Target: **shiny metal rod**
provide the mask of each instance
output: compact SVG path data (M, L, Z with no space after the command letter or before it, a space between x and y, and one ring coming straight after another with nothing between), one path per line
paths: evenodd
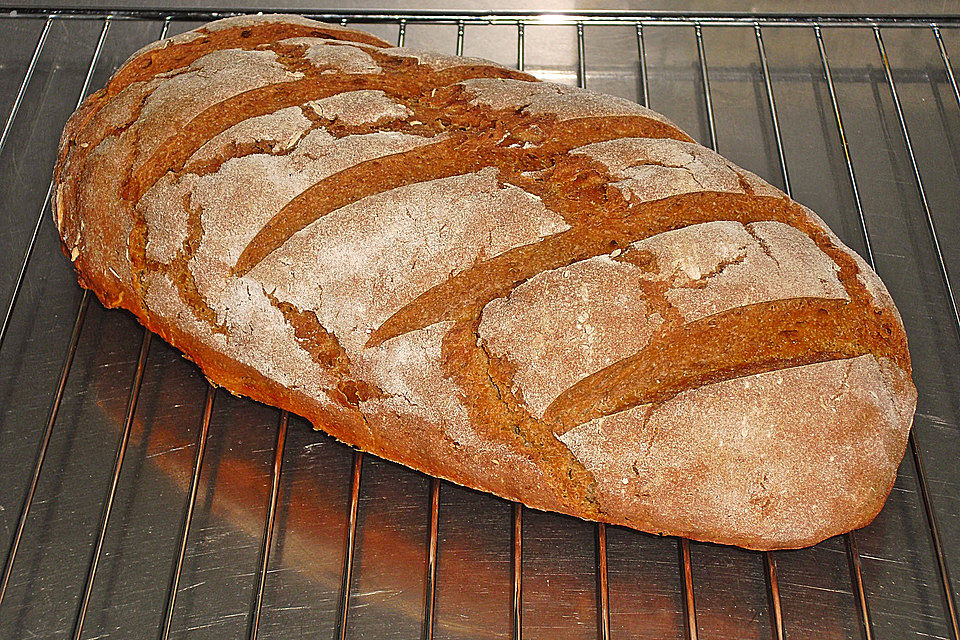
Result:
M523 514L523 505L519 503L513 503L513 578L512 583L513 589L512 606L513 632L512 636L513 640L522 640L522 546L523 528L522 524Z
M921 176L916 158L912 141L905 119L901 103L884 45L879 27L875 26L873 30L886 77L891 93L903 137L928 227L930 233L942 278L946 288L958 335L960 338L960 316L950 277L943 256L938 234Z
M784 640L785 635L781 601L779 589L775 554L769 550L764 553L764 561L767 584L769 603L771 611L771 621L773 636L776 640Z
M926 195L910 135L879 27L874 25L873 30L878 48L906 147L937 258L942 278L954 317L956 329L960 337L960 314L943 256L935 223ZM929 483L921 453L917 431L913 427L909 435L913 460L916 468L922 502L928 523L937 563L946 613L952 636L956 640L960 639L960 629L952 584L943 549L939 526L929 489Z
M577 23L577 49L578 57L577 76L578 86L584 88L586 84L585 53L584 52L584 27L582 23Z
M517 59L517 67L520 72L524 71L525 59L525 49L524 38L525 26L523 22L518 22L517 26L518 32Z
M187 548L188 538L195 508L203 462L205 452L216 389L213 385L208 385L206 398L201 426L196 445L197 449L193 469L187 504L187 508L182 526L177 558L175 564L171 583L169 587L160 636L160 640L168 640L172 624L178 590Z
M74 359L80 334L89 304L90 292L85 289L78 308L71 336L51 410L37 454L29 487L23 501L14 534L0 580L0 605L4 599L29 512L32 506L42 469L50 443L52 432L63 396L67 379ZM0 351L4 342L15 305L19 297L30 258L33 252L49 199L52 192L53 180L51 179L32 234L24 255L14 289L0 329ZM91 58L77 101L78 108L86 95L112 21L107 17L104 21L98 41Z
M19 111L27 87L34 73L37 63L42 51L54 19L55 15L49 15L46 20L42 29L24 76L18 90L10 112L2 130L0 133L0 153L4 147L13 123Z
M5 562L0 587L0 606L2 604L9 582L30 509L33 503L38 485L42 467L45 461L52 435L53 429L63 397L67 380L75 357L81 331L83 326L91 295L89 289L84 291L74 322L70 339L50 412L35 460L30 484L23 500L14 533Z
M435 615L438 544L440 480L433 476L430 480L431 492L431 499L430 522L427 564L427 572L425 590L425 598L424 629L423 636L424 640L433 640Z
M258 636L262 609L263 595L269 563L270 551L274 533L285 443L289 420L289 412L282 410L277 433L274 461L271 474L271 489L261 548L258 572L258 578L248 635L248 640L256 640Z
M786 194L791 195L791 188L785 158L773 91L759 24L755 24L755 32L762 72L768 97L768 105L774 125L776 143ZM767 593L770 605L772 629L776 640L784 640L784 627L775 558L774 554L768 551L763 555L767 585ZM711 148L718 152L715 123L710 85L702 36L698 26L697 31L698 53L705 96L706 109L711 139Z
M850 531L844 536L846 543L848 560L854 595L857 601L859 617L861 624L861 634L864 640L873 640L872 624L861 569L861 559L854 532Z
M766 53L760 25L755 24L755 34L763 78L768 100L768 106L771 116L779 162L785 193L792 198L792 189L786 162L776 103L769 71Z
M140 351L133 381L128 399L122 436L116 454L110 488L102 510L96 541L85 582L80 605L75 619L72 636L73 640L80 640L84 623L97 573L103 546L119 483L120 476L131 432L152 336L151 332L144 329Z
M940 28L936 24L932 28L942 61L948 74L948 79L952 88L955 98L960 106L960 94L952 65L942 39Z
M685 538L680 538L681 574L684 592L685 631L687 640L698 640L698 630L696 609L689 540Z
M698 57L702 83L704 88L704 98L709 134L709 147L716 150L717 146L717 139L710 84L705 51L701 27L699 23L695 25L695 34L697 45Z
M52 176L38 214L34 227L23 256L18 274L0 329L0 349L1 351L6 336L15 306L22 288L28 266L36 245L42 223L47 212L47 205L51 198L54 182ZM93 73L100 56L111 25L111 19L109 15L104 21L99 38L86 73L77 101L76 108L81 105L88 92Z
M645 43L643 31L643 24L637 21L636 28L637 44L639 64L639 80L641 92L640 103L645 107L649 108L649 90Z
M599 636L601 640L610 640L610 615L609 592L609 582L607 548L607 528L605 522L596 524L598 560L598 598L600 606L599 627Z
M338 640L345 640L346 636L350 593L355 553L359 498L363 458L363 452L355 450L353 464L351 493L347 527L347 539L345 547L344 566L342 575L337 636Z
M761 28L758 23L754 27L761 69L768 100L768 105L775 135L776 146L785 193L792 198L792 188L788 171L776 104ZM767 550L764 554L764 563L766 571L768 596L770 604L772 628L775 640L783 640L785 636L782 608L776 565L775 554Z
M608 564L606 538L606 523L597 523L596 528L598 557L597 574L597 586L599 606L598 634L601 640L610 640L610 622L608 576ZM586 68L583 25L578 23L577 34L578 70L578 88L586 89Z
M846 134L846 130L840 110L837 96L829 62L826 52L820 25L815 25L814 30L822 67L827 82L828 90L842 148L848 175L852 190L865 245L866 258L871 267L875 269L875 260L867 224L862 205L862 201L851 158L850 147Z

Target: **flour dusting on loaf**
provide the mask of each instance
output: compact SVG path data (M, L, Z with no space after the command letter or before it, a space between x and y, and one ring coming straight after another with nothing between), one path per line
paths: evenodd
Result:
M761 549L800 547L869 523L880 510L893 484L917 402L904 330L894 304L877 276L812 213L770 185L695 142L659 113L621 99L549 83L488 61L394 47L369 34L292 15L228 18L137 51L68 121L61 143L54 202L58 230L81 281L108 306L125 308L197 363L211 381L231 391L298 413L346 443L437 476L540 508L648 531Z

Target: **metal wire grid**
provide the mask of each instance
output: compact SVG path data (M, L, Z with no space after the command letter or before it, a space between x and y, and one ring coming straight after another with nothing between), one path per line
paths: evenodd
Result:
M960 336L960 314L897 88L885 50L881 27L919 27L929 30L936 42L954 96L960 107L960 92L940 28L960 28L960 18L873 16L810 17L791 15L706 14L603 12L540 15L528 14L444 13L304 12L309 16L346 25L353 21L397 23L398 45L403 47L408 23L454 23L457 27L456 54L463 54L465 24L515 24L517 31L517 68L524 70L525 25L542 23L575 25L577 40L577 84L586 87L584 24L629 24L635 26L642 103L647 106L649 94L644 26L665 24L686 25L694 29L709 134L708 145L716 149L716 130L708 66L702 34L702 26L753 26L769 112L772 121L779 165L786 194L793 195L763 38L764 25L806 27L814 32L866 250L867 261L876 269L871 241L821 26L872 29L901 130L957 332ZM98 19L104 22L78 98L77 106L90 90L90 82L112 23L119 20L163 20L162 39L174 19L211 20L235 14L203 11L100 11L23 8L0 17L11 20L23 15L46 19L0 137L2 151L55 19ZM57 387L0 580L0 604L4 598L38 484L92 294L83 291ZM104 500L97 537L71 634L75 640L81 637L130 434L152 336L144 330L108 494ZM960 640L956 603L916 430L911 430L909 444L937 566L944 616L952 638ZM169 588L160 634L162 640L169 637L208 436L215 390L208 386L186 509L183 519L175 568ZM277 429L268 508L264 526L255 593L247 635L251 640L258 637L265 580L273 535L289 414L283 411ZM348 532L340 590L337 637L344 640L348 629L348 610L354 566L360 487L364 453L354 452L348 519ZM422 638L432 640L434 634L440 481L434 478L430 481L430 524ZM864 585L855 531L845 535L851 585L857 604L861 635L868 640L873 637L870 607ZM513 534L513 638L522 638L522 504L512 505ZM598 554L597 591L599 605L598 638L611 638L608 585L606 525L595 525ZM689 541L679 539L679 570L684 592L685 635L692 640L699 637ZM0 326L0 344L2 348L54 185L51 181L23 256L12 296ZM785 632L777 574L776 553L763 553L773 637L783 640Z

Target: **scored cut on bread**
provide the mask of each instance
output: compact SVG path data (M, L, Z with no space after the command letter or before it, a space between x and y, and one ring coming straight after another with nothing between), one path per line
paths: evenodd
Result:
M294 412L348 444L448 480L540 508L648 531L761 549L800 547L867 524L877 515L893 485L917 402L903 325L892 300L877 275L812 212L767 183L698 144L663 116L629 101L545 82L495 63L390 46L372 35L294 16L262 15L221 20L143 48L71 116L61 140L54 201L57 228L80 279L107 307L123 307L198 364L213 384Z

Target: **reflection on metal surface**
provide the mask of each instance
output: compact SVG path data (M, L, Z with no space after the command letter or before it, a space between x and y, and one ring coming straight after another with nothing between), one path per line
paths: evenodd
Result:
M523 633L522 618L523 602L522 583L523 515L523 505L514 502L513 509L513 578L512 611L513 631L512 639L521 640Z
M261 555L253 612L248 635L248 640L258 640L260 621L262 610L263 596L271 545L273 540L284 450L289 419L289 412L283 411L280 418L275 449L274 463L271 475L272 482L269 503L262 541Z
M436 587L437 553L439 521L439 512L440 480L432 477L430 482L431 488L430 528L427 567L426 601L423 637L427 640L433 640L434 634Z
M685 628L687 640L697 640L698 636L698 628L692 570L692 565L690 553L690 542L686 539L680 539L681 566L685 598L684 599L684 607L686 619L686 626Z
M37 219L25 251L12 293L0 329L0 349L2 349L14 308L18 298L19 292L22 287L28 266L35 247L41 225L47 212L47 203L50 202L54 183L51 177L42 205L37 215ZM110 28L111 20L109 16L104 21L100 36L89 65L77 102L78 108L89 92L91 79L108 33ZM4 130L4 136L18 111L22 95L18 94L16 99L7 124ZM48 18L44 26L44 35L49 26L51 18ZM23 87L27 86L29 78L25 77ZM36 55L39 55L41 49L37 48ZM31 60L32 66L36 62Z
M73 329L49 417L42 436L29 486L19 513L15 530L5 562L0 589L0 605L2 605L22 537L27 517L35 496L41 470L48 451L53 429L62 399L68 375L75 356L81 330L91 294L85 292L73 325Z
M858 606L859 617L861 625L861 631L865 640L872 640L873 634L868 605L864 588L863 581L860 552L856 544L855 534L850 531L845 537L850 565L851 578L853 585Z
M346 637L347 629L347 618L349 607L349 596L353 573L353 565L356 543L357 517L358 513L360 484L363 460L363 453L358 451L354 453L353 470L350 497L350 505L348 521L348 531L344 564L342 575L341 594L339 610L338 633L338 638L342 640Z
M100 561L103 545L117 493L121 470L128 446L142 381L152 336L150 332L144 330L135 373L125 411L121 438L116 454L110 487L104 503L95 545L84 584L82 599L74 623L72 637L76 640L80 639Z
M193 519L204 456L216 390L211 384L208 388L201 427L196 447L196 453L188 495L187 506L180 537L179 549L166 602L160 636L160 640L168 640L171 628L187 545L190 526Z
M598 587L600 607L600 640L610 640L610 617L609 594L608 567L607 542L607 526L603 523L599 523L595 526L597 531L598 567Z
M57 636L113 638L326 637L429 638L847 638L956 637L955 590L948 574L960 555L957 472L960 371L957 311L950 280L960 266L960 220L951 204L960 199L960 96L950 59L960 48L960 20L897 19L811 18L574 12L561 14L361 14L333 11L330 19L370 29L400 44L501 59L533 73L648 103L700 138L816 209L885 279L908 325L921 399L910 454L886 509L869 528L801 551L763 555L657 537L538 512L422 476L338 445L294 417L215 391L168 346L150 340L126 315L107 311L77 291L46 211L49 169L63 121L80 95L99 84L129 53L155 37L159 26L182 33L210 14L157 12L51 16L33 9L32 17L0 18L0 37L16 46L0 47L0 103L8 114L0 138L0 199L10 251L0 257L0 288L8 304L0 338L0 542L8 551L0 584L0 637Z

